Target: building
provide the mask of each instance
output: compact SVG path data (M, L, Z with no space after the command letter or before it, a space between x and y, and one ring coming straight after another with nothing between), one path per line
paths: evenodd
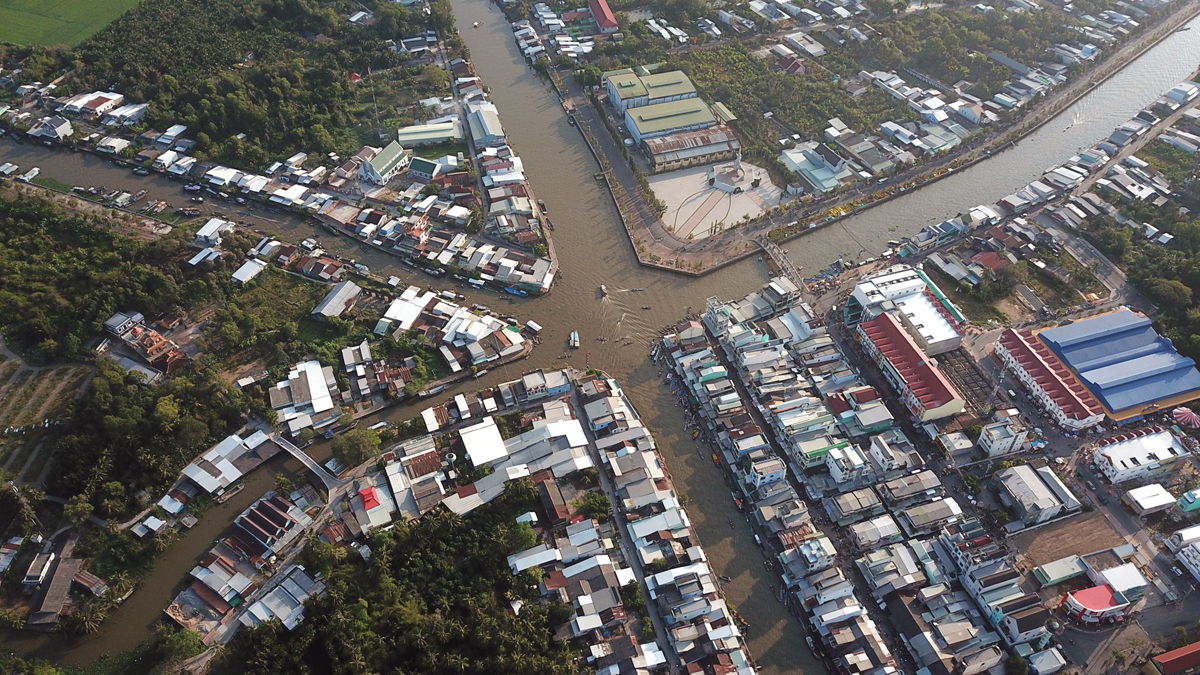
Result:
M606 0L589 0L588 5L588 10L603 35L617 32L618 28L618 23L612 10L609 6Z
M1008 417L983 427L978 442L979 447L991 457L995 457L1022 451L1024 449L1028 431L1014 417Z
M1150 662L1159 675L1183 675L1196 672L1200 667L1200 641L1151 657Z
M463 132L458 121L446 121L402 127L398 129L395 141L405 148L416 147L424 145L458 142L464 140Z
M610 103L616 111L623 114L631 108L653 105L698 97L695 87L686 74L679 70L653 74L638 74L630 69L607 74L607 87Z
M802 180L801 186L803 190L812 193L826 193L855 180L857 176L849 165L848 161L823 143L805 142L785 150L780 154L779 159L788 169Z
M1130 605L1129 600L1110 586L1104 585L1066 593L1060 607L1068 617L1079 622L1089 624L1108 623L1123 620Z
M965 401L953 386L922 351L892 313L883 313L873 319L859 324L856 330L856 337L868 355L882 371L885 377L900 396L901 401L917 420L928 422L958 414L965 409Z
M1193 581L1200 582L1200 543L1194 542L1180 548L1176 554L1176 559L1180 565L1190 573Z
M936 473L930 470L923 470L917 473L905 475L885 482L877 486L878 491L888 508L895 509L903 508L917 503L940 498L945 494L945 490Z
M747 481L756 489L782 481L786 476L786 465L780 458L768 458L751 463L747 472Z
M316 319L320 321L327 321L332 318L340 317L343 313L353 307L362 291L361 287L351 281L341 281L332 287L325 297L314 309L311 314Z
M1045 344L1027 330L1006 329L995 344L993 353L1000 364L1022 384L1034 402L1062 428L1077 431L1099 424L1104 418L1104 411L1100 403L1066 366L1059 361Z
M1027 464L1004 469L996 474L994 480L1002 500L1026 526L1038 524L1081 510L1081 504L1049 467L1034 468Z
M1178 530L1165 540L1164 544L1170 551L1174 553L1193 543L1200 542L1200 524Z
M499 118L497 109L494 104L487 102L467 104L467 119L470 136L476 150L488 147L505 145L506 140L505 133Z
M56 116L43 118L34 123L28 132L29 136L40 140L52 142L63 142L74 134L74 130L69 120Z
M420 157L414 157L409 164L408 171L409 175L418 178L426 180L431 180L440 173L441 166L438 162Z
M953 497L944 497L934 501L915 505L896 511L896 520L910 538L921 533L930 533L946 524L956 522L964 513Z
M729 127L721 124L709 128L647 139L642 142L642 148L651 161L654 173L664 172L721 161L736 159L741 146L740 142Z
M1091 455L1099 471L1106 476L1111 483L1116 484L1132 480L1143 480L1166 474L1171 471L1179 459L1187 456L1188 452L1171 431L1158 427L1150 427L1101 441Z
M1156 483L1132 489L1124 494L1123 498L1139 516L1145 516L1171 509L1177 501L1162 485Z
M270 406L277 411L279 422L294 436L306 428L319 429L334 423L342 412L334 402L335 395L340 398L336 379L331 366L321 366L320 361L312 360L297 364L289 373L287 379L279 382L268 391Z
M865 278L856 285L845 305L843 312L846 325L852 327L885 312L895 314L911 337L915 340L922 351L931 356L958 348L962 339L959 329L966 321L959 310L923 272L906 265L895 265L878 274Z
M1037 336L1063 364L1067 366L1102 405L1107 416L1115 422L1125 422L1200 398L1200 374L1191 358L1180 355L1169 341L1154 330L1149 319L1125 308L1111 313L1042 331Z
M231 231L235 228L233 223L216 217L209 219L196 233L193 243L193 245L199 248L206 248L219 246L222 240L220 234Z
M375 153L370 159L359 164L358 179L363 182L380 186L385 185L408 166L410 157L398 142L393 141Z
M683 132L704 129L717 125L717 120L705 102L697 98L685 98L669 102L631 108L625 111L625 126L635 142L641 143L643 140Z

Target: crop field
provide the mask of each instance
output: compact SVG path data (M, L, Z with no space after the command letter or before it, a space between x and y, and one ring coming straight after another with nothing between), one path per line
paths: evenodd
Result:
M0 41L21 44L55 45L59 44L74 45L78 44L139 3L139 0L0 0Z
M7 477L22 483L42 484L51 467L50 460L57 431L56 422L61 422L69 412L69 405L91 376L91 368L79 366L65 366L35 369L22 364L18 359L9 359L0 354L0 433L0 467Z

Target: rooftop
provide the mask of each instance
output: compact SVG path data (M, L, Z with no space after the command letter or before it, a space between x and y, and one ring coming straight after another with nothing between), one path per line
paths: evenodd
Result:
M1005 349L1052 399L1069 419L1081 420L1102 413L1100 404L1087 388L1057 359L1047 346L1033 336L1029 330L1006 329L997 341Z
M1153 328L1150 320L1126 309L1040 332L1038 338L1076 374L1108 411L1118 413L1168 399L1183 397L1187 400L1200 396L1200 374L1193 360L1178 354L1169 340L1159 335Z
M632 124L636 126L641 135L654 134L672 129L705 124L711 125L717 122L707 104L698 98L690 98L629 109L626 113Z
M904 380L908 387L926 409L937 408L961 397L953 386L920 349L894 316L886 313L860 325L861 329L884 355Z

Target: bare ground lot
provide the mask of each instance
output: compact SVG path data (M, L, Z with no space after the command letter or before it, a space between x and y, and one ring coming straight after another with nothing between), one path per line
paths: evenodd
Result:
M1113 528L1099 510L1070 518L1064 521L1029 532L1012 536L1010 540L1017 550L1024 553L1031 566L1042 565L1072 555L1083 555L1124 544L1125 540Z

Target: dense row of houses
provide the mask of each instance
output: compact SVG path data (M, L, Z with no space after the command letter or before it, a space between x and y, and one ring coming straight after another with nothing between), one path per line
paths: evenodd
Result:
M958 504L882 404L878 392L862 383L807 308L779 278L760 292L738 302L710 301L702 323L683 323L663 341L679 383L742 491L741 500L776 557L791 606L805 617L813 648L845 672L884 673L899 666L872 615L877 609L890 614L909 656L929 672L973 673L986 671L1011 657L1044 664L1065 662L1055 649L1047 649L1049 611L1036 595L1023 592L1014 562ZM919 332L924 310L946 321L945 308L921 278L902 268L865 281L851 322L861 326L887 316L896 327L891 336L921 351L896 315L905 313ZM954 331L925 334L925 344L956 346ZM838 531L823 532L811 513L822 508ZM844 567L843 557L853 559L866 584L857 584ZM791 485L789 471L805 489L802 495ZM919 390L914 374L901 381Z

